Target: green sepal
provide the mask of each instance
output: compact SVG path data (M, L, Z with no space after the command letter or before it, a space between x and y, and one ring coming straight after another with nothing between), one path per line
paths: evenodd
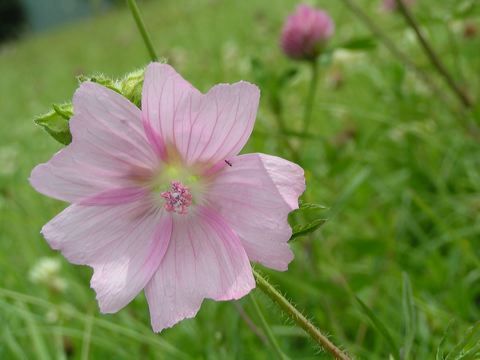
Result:
M123 78L119 80L112 79L102 74L98 74L91 76L80 75L77 78L80 84L87 81L96 83L106 87L120 94L140 108L144 76L144 69L139 69L128 74ZM72 140L68 122L73 115L73 107L71 102L59 105L55 104L51 105L54 109L34 119L34 122L40 126L45 130L57 141L64 145L68 145Z
M53 109L47 113L34 119L34 122L40 126L52 136L56 140L64 145L68 145L71 141L71 133L70 133L68 121L73 114L73 108L71 103L68 103L60 105L53 105Z

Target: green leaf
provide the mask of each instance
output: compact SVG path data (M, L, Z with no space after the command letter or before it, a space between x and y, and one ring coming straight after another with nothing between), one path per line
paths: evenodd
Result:
M298 237L301 237L313 232L320 228L328 219L322 218L318 218L306 224L302 224L292 225L293 230L290 239L290 241ZM307 211L310 213L313 211L324 210L328 208L324 206L325 205L304 202L300 200L299 204L299 208L292 212L289 217L290 222L294 219L297 214L302 213Z
M407 273L402 274L403 281L402 300L403 314L405 326L405 336L403 350L403 359L407 360L410 359L410 354L413 344L415 338L416 328L416 319L415 306L413 298L411 285L409 277Z
M301 201L300 201L298 210L311 210L309 209L316 210L324 210L329 208L325 206L320 204L308 203Z
M363 313L367 316L374 327L384 338L386 340L391 352L391 354L395 360L400 360L400 355L396 344L393 338L385 326L368 307L362 300L355 295L355 298L359 304Z
M47 113L34 119L34 122L45 130L56 140L64 145L68 145L71 141L71 136L68 122L69 118L73 115L72 103L57 105L53 105L54 109Z
M372 50L376 48L377 44L376 40L372 37L358 37L350 40L338 46L340 48L355 51L361 51Z
M327 220L328 219L316 219L311 222L305 225L297 225L293 227L293 231L289 241L290 241L298 237L304 236L315 231L321 227Z

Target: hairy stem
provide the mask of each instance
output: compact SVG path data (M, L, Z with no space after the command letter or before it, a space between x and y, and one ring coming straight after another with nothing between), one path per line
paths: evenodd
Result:
M471 101L457 84L433 49L428 42L410 11L405 5L402 0L395 0L398 8L408 24L414 31L420 44L433 66L444 79L446 83L464 106L468 108L472 106Z
M127 3L130 10L140 33L152 61L158 61L158 58L156 54L153 46L152 41L146 29L144 22L142 18L137 4L135 0L127 0Z
M305 135L308 131L309 125L310 125L313 107L317 87L319 70L318 67L318 63L317 59L313 59L315 60L310 61L311 75L309 90L307 96L304 113L303 132Z
M344 360L350 360L350 357L336 346L316 327L292 304L283 296L262 276L258 272L254 270L253 271L258 288L262 290L271 300L279 306L281 310L285 313L299 326L317 343L324 349L330 353L334 358Z

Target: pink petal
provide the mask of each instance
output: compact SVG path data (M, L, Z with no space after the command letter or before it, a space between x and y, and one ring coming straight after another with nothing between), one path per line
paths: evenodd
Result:
M43 227L42 233L52 248L59 250L71 263L89 265L95 270L90 285L96 292L101 311L107 313L116 312L126 305L143 289L157 269L167 249L172 229L172 223L171 216L160 210L152 210L145 199L121 205L88 206L75 204L67 208Z
M104 191L84 199L78 204L85 205L95 205L99 206L104 205L114 205L123 204L140 200L149 194L149 190L144 188L136 187L129 188L121 188Z
M240 238L250 260L259 262L268 267L279 270L286 270L289 263L294 257L287 243L291 235L291 229L288 223L288 213L294 209L298 208L298 198L305 190L304 170L297 165L280 158L263 154L247 154L235 157L229 160L232 166L225 166L217 175L209 191L208 199L212 205L224 218Z
M179 118L184 116L186 110L185 105L189 108L192 102L197 102L201 95L201 93L185 80L170 66L166 64L152 63L146 69L142 95L142 112L145 131L150 142L160 156L166 158L166 145L170 146L176 143L176 134L183 138L189 135L184 133L186 130L179 127L181 120Z
M249 292L255 285L250 264L246 254L238 238L215 211L204 208L200 208L197 214L190 216L178 216L174 218L173 232L169 247L165 256L157 271L145 290L150 310L152 326L156 332L172 326L184 318L191 318L197 313L204 298L210 298L216 300L228 300L241 298Z
M86 82L76 91L73 101L75 114L70 121L70 127L72 134L72 143L68 146L54 155L50 161L35 167L31 174L30 181L33 187L38 191L51 197L70 202L75 202L97 193L116 188L133 186L132 179L140 173L145 173L157 160L145 137L141 121L141 112L137 107L119 94L98 84Z
M154 63L148 66L145 77L142 102L142 108L146 132L151 142L160 154L166 154L172 146L183 158L188 165L197 162L214 164L236 154L242 149L252 132L259 100L259 91L256 86L245 82L239 82L233 85L221 84L212 88L207 94L203 95L180 76L170 65Z

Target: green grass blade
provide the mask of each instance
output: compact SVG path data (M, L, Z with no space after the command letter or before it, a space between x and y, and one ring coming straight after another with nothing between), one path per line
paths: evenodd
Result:
M262 311L258 303L255 298L255 294L251 293L250 298L258 318L259 318L265 333L273 350L274 350L279 360L285 360L289 359L283 352L280 347L276 338Z
M81 360L89 360L90 345L92 337L92 334L94 318L91 311L89 311L83 334L82 343Z
M23 360L28 360L27 356L22 348L22 347L17 341L10 330L9 326L8 325L4 327L3 336L3 342L10 351L15 357L16 359Z
M379 334L383 336L387 343L390 349L391 354L395 360L400 360L400 356L399 354L398 347L395 342L393 338L385 326L370 309L361 299L355 296L355 298L359 304L363 313L367 316L370 321Z
M19 313L21 317L22 317L26 324L27 331L29 335L36 355L39 360L50 360L51 358L48 351L48 348L44 340L40 330L34 317L28 308L23 302L17 301L15 306L20 310Z
M98 318L94 318L94 325L102 328L122 335L139 342L139 343L151 345L171 356L177 359L190 359L190 356L173 345L169 342L153 333L149 336L134 329L125 327L103 319ZM65 315L79 320L85 323L87 320L87 316L79 311L76 310L70 306L58 306L45 300L7 289L0 288L0 296L8 297L16 300L49 309L55 309Z
M457 345L453 348L451 352L450 351L444 360L465 360L466 358L465 356L480 343L480 322L477 322L475 325L469 328L465 335ZM472 353L469 354L472 355Z
M407 273L402 273L403 282L402 301L403 315L405 327L405 334L402 358L406 360L411 359L411 355L410 355L415 338L416 330L416 315L415 306L413 298L411 284L410 279Z
M450 321L446 328L438 346L437 345L436 358L434 359L439 360L444 360L445 358L443 351L443 346L445 343L448 335L454 323L453 319L452 321Z

